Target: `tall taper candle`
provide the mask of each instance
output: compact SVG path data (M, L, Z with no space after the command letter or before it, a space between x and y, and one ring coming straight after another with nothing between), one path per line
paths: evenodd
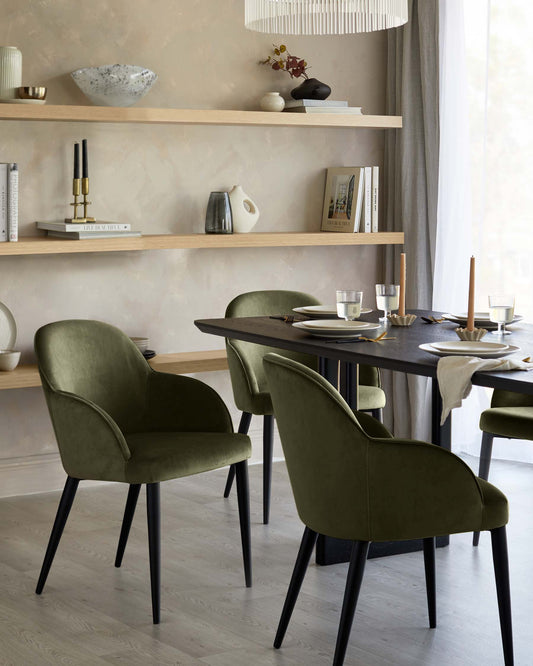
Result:
M469 287L468 306L467 327L467 331L473 331L475 326L474 306L475 286L475 259L473 255L470 260L470 268Z
M400 257L400 284L399 299L399 303L398 316L405 316L405 307L406 285L406 254L401 252Z
M82 178L89 178L88 169L88 157L87 140L83 138L82 143Z
M74 179L78 179L80 178L79 169L79 143L75 143L74 146L74 162L73 177Z

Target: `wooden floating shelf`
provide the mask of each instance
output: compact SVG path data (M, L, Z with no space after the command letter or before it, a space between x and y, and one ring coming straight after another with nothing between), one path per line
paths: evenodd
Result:
M227 358L225 349L209 351L174 353L157 355L148 361L154 370L174 374L187 374L192 373L224 370L228 368ZM22 365L10 372L0 372L0 390L36 387L41 386L40 378L37 365Z
M78 240L67 240L44 237L23 237L17 242L0 243L0 255L27 255L149 250L172 249L198 249L275 247L366 245L404 244L404 232L352 233L320 232L267 232L262 233L228 234L170 234L148 235L137 237L120 237Z
M402 127L402 116L387 116L344 114L305 114L301 113L200 109L138 108L56 105L0 104L0 120L17 120L67 122L136 123L192 125L230 125L315 127L389 129Z

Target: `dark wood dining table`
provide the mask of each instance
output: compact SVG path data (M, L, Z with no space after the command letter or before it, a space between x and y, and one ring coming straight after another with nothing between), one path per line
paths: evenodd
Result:
M352 408L357 410L357 373L359 364L371 365L383 369L402 372L431 378L432 384L431 418L433 443L451 450L451 415L440 425L442 403L437 380L437 365L439 357L419 348L422 343L458 340L455 330L457 325L448 321L430 324L421 318L440 318L442 313L418 310L412 310L418 317L410 327L387 326L388 336L395 338L379 342L337 340L314 337L280 319L269 317L257 317L196 320L195 325L202 331L210 334L318 356L320 373L337 386ZM502 389L533 395L533 372L518 371L482 372L473 375L472 383L479 386ZM327 564L349 560L350 543L321 536L317 544L317 564ZM518 346L520 358L533 356L533 325L519 322L510 326L511 335L505 336L504 343ZM421 542L373 543L371 556L385 555L422 549ZM378 322L378 312L374 312L360 316L360 321ZM382 326L377 330L364 334L368 337L376 337L386 329ZM487 332L485 340L501 342L502 338ZM446 545L449 537L440 537L438 545Z

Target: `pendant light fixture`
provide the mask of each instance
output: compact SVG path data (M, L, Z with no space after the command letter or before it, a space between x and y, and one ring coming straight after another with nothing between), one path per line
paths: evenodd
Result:
M406 23L408 19L407 0L245 0L245 27L251 30L265 33L289 35L335 35L375 31L397 27Z

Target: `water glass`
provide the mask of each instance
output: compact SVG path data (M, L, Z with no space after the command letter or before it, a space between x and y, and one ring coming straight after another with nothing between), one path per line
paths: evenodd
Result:
M377 309L385 311L383 317L379 317L379 321L387 321L389 316L393 310L397 310L399 306L399 285L387 284L376 284L376 299Z
M352 321L359 318L361 312L363 293L362 291L348 290L337 290L336 292L337 314L339 318L349 321Z
M497 331L492 331L493 334L498 335L508 335L511 333L505 329L505 324L512 322L514 317L515 297L507 294L503 294L501 295L493 295L489 296L489 315L490 321L497 323L498 327Z

